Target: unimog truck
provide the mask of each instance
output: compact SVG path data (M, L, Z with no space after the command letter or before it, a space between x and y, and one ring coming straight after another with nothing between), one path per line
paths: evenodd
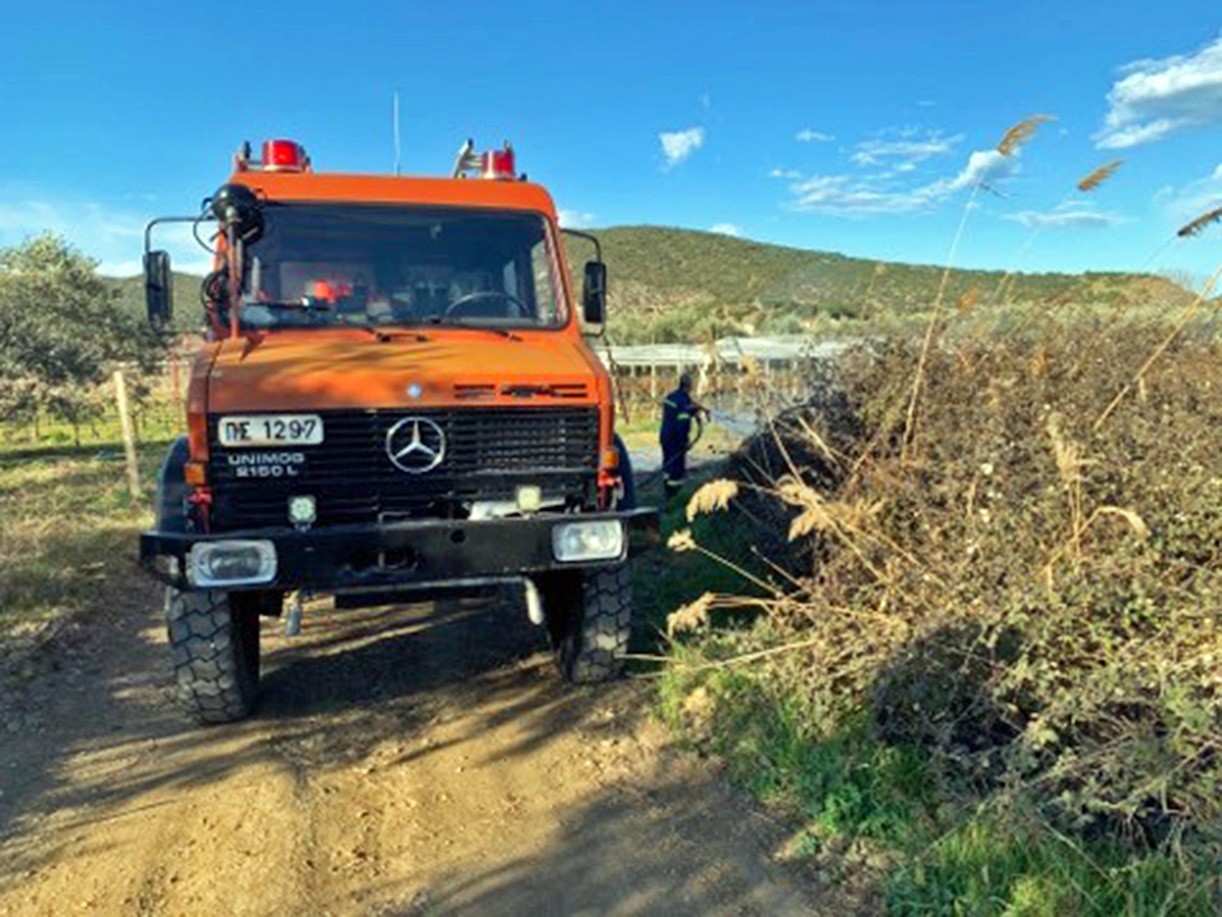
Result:
M179 692L188 710L205 724L238 720L253 711L259 686L261 616L299 615L301 595L332 594L338 608L390 604L421 593L516 585L531 621L547 627L562 676L573 682L601 681L619 674L631 629L631 598L626 563L636 532L656 531L656 511L635 507L628 455L615 434L611 379L584 337L599 332L605 319L606 271L595 238L578 304L571 287L555 206L546 190L518 175L510 146L478 154L468 140L448 178L432 178L317 173L300 143L272 139L256 158L247 144L236 154L233 172L194 216L155 219L145 232L145 287L150 323L169 332L173 281L167 252L151 249L153 232L164 223L188 223L214 256L214 269L201 284L205 337L190 367L185 435L170 447L159 475L155 528L140 535L141 565L167 584L165 614Z

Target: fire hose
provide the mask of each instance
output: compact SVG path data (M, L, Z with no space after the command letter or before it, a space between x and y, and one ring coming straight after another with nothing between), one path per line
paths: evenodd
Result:
M694 423L689 428L689 438L682 450L685 455L691 452L703 437L705 430L705 412L696 411L693 416ZM635 487L646 487L665 473L665 463L659 468L635 482Z

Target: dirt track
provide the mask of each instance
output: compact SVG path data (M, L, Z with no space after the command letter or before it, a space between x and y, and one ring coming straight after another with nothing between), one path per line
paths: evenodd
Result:
M778 826L733 794L703 762L673 749L645 713L648 694L642 683L625 682L603 689L566 690L553 672L539 635L506 597L458 599L432 605L307 614L303 637L288 642L273 621L264 625L264 700L256 719L233 727L198 729L185 720L171 701L169 671L155 590L141 585L134 610L78 625L18 670L24 685L0 697L0 765L0 913L395 914L778 914L814 912L806 887L770 858L785 838Z

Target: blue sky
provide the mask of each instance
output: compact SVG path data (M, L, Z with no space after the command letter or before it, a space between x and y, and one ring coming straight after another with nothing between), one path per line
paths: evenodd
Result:
M730 232L755 239L887 260L941 263L979 178L956 264L1026 270L1147 269L1208 274L1222 262L1222 226L1171 245L1177 226L1222 201L1222 7L1211 0L1009 2L629 3L320 3L265 1L245 4L23 3L7 12L5 52L0 58L0 245L46 228L59 231L114 274L135 270L143 221L156 214L190 212L224 178L238 141L282 135L303 141L321 171L389 171L392 163L391 96L401 91L404 171L435 175L447 171L460 140L472 135L481 147L512 140L522 169L548 186L571 225L660 224ZM1008 126L1036 112L1055 116L1017 156L1004 159L991 152ZM1110 181L1088 196L1073 189L1080 177L1113 158L1126 161ZM199 264L199 254L176 242L178 264Z

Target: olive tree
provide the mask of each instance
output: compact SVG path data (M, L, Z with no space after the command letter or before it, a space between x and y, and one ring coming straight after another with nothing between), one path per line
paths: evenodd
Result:
M11 248L0 249L0 411L8 420L36 419L41 412L78 424L102 408L98 389L113 365L121 361L132 364L137 376L149 371L162 350L152 333L119 306L117 289L96 274L96 263L53 234L42 234Z

